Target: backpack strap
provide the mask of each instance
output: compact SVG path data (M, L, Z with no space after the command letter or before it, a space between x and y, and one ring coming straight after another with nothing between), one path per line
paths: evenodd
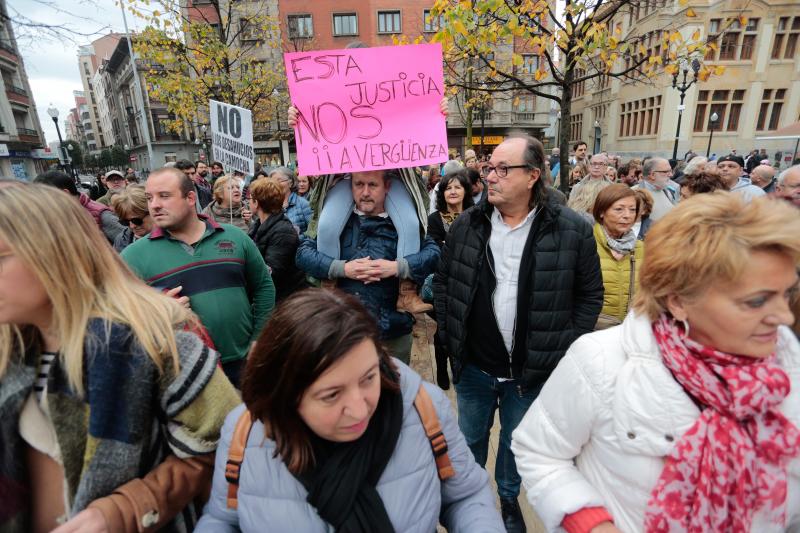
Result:
M227 505L228 509L237 509L238 505L238 493L240 470L241 465L243 461L246 446L253 423L249 410L245 410L238 419L235 427L228 455L228 459L226 464L225 477L228 482Z
M423 385L421 384L415 398L414 405L422 422L427 437L430 443L437 467L439 479L443 481L452 477L455 473L448 455L448 445L442 430L438 415L431 399ZM250 412L245 410L237 421L229 449L226 466L225 477L228 483L227 504L228 509L238 509L238 493L240 469L244 459L245 449L253 423Z
M448 445L442 430L438 415L431 399L423 384L420 384L414 403L416 409L421 420L432 449L437 467L439 477L441 481L451 478L455 473L448 455Z

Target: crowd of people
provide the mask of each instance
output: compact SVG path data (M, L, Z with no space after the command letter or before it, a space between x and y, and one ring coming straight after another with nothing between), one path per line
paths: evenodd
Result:
M778 172L769 164L732 154L710 160L690 153L679 163L655 156L625 161L610 153L588 154L586 143L575 144L563 188L558 151L547 157L540 141L521 132L512 132L486 158L470 151L441 165L311 177L277 165L251 176L224 172L220 163L181 161L152 171L141 184L131 169L103 174L103 189L84 194L64 172L50 170L29 183L0 181L0 532L155 531L420 531L527 531L519 501L522 487L548 532L800 531L800 350L795 323L800 259L800 164ZM426 312L435 322L435 386L410 368L414 325ZM500 423L492 492L486 467L496 414ZM457 417L444 390L454 387Z

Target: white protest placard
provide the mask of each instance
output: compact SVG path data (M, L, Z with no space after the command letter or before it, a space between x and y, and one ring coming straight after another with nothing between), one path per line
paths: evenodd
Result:
M244 108L209 99L211 129L212 133L212 146L213 160L221 162L226 170L238 171L250 175L254 174L253 124L251 111Z

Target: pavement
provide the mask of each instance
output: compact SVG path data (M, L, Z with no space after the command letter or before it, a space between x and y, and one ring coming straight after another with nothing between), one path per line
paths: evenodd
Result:
M414 328L411 358L411 367L421 375L427 381L435 384L436 366L434 350L433 336L436 330L436 324L431 318L423 314L416 315L417 322ZM519 500L528 533L545 533L545 528L528 502L523 487ZM494 423L490 433L489 452L486 467L490 477L493 490L496 496L496 484L494 480L494 471L499 435L499 420L496 414ZM450 390L444 391L452 403L453 409L457 416L455 392L451 384ZM442 532L446 531L441 525L437 531ZM499 510L499 499L496 499L496 504Z

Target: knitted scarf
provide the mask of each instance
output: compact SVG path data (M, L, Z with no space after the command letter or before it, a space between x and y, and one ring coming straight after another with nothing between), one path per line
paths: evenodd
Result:
M88 325L84 351L84 379L85 395L79 397L70 386L61 360L57 358L49 369L47 391L50 414L62 457L70 517L74 516L95 499L110 495L120 486L149 472L171 453L181 458L210 453L215 450L223 418L239 401L234 390L225 380L211 379L217 368L218 355L206 347L195 334L187 332L175 332L180 360L180 371L176 376L168 367L162 376L126 325L108 323L100 319L91 319ZM25 444L18 432L19 414L23 403L32 390L35 382L38 353L31 349L24 360L12 362L0 382L0 529L3 533L27 531L27 507L28 475L22 458ZM166 527L165 531L192 531L196 517L193 509L188 509ZM202 408L194 402L202 395Z
M631 253L635 248L637 237L636 233L631 229L624 234L618 239L611 237L608 233L605 227L601 224L602 231L606 237L606 241L610 249L624 255Z
M787 487L787 462L800 453L800 431L778 411L778 406L790 392L790 377L775 363L775 357L760 359L724 353L691 341L675 321L663 316L653 324L653 331L665 365L692 398L704 407L697 421L683 436L667 457L664 468L649 501L645 519L645 531L661 533L683 531L694 533L713 531L745 532L750 530L755 512L764 512L767 520L778 525L784 525Z

